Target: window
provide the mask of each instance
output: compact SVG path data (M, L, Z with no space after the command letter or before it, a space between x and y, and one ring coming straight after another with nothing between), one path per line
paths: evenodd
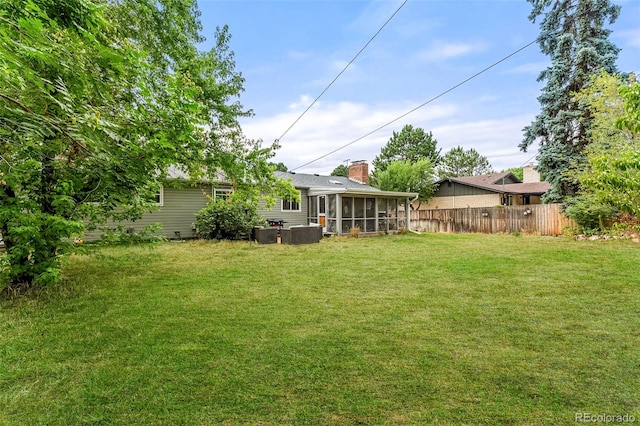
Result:
M335 195L328 195L327 198L328 207L327 210L327 216L330 218L336 218L337 210L337 196Z
M233 190L229 188L214 188L213 191L213 195L214 199L220 199L225 200L229 198L232 194Z
M317 223L319 221L318 216L318 198L320 197L314 196L308 196L307 199L307 224Z
M362 232L376 232L376 198L350 197L341 197L342 222L340 228L342 233L349 233L353 227L359 227ZM384 201L386 207L386 199L378 199ZM386 230L386 219L384 222Z
M301 211L301 207L299 202L293 199L289 198L285 199L282 199L281 206L281 211L286 212L299 212ZM300 194L299 191L298 194Z
M164 187L161 185L158 189L158 191L153 195L152 200L153 203L158 206L163 206L164 204Z
M345 218L352 218L353 216L353 198L351 197L343 197L342 200L342 217Z
M342 219L341 233L349 233L351 228L354 226L352 221L353 215L353 197L342 197L342 215L343 221Z
M365 232L375 232L376 228L375 227L375 221L376 217L375 210L375 202L376 202L375 198L366 198L365 205L366 224L365 228Z

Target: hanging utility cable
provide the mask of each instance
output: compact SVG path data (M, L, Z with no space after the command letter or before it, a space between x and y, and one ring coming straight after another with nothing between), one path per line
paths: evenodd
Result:
M294 171L311 164L337 152L373 134L401 119L423 107L461 86L501 63L537 42L539 39L535 39L517 50L497 61L461 82L428 100L407 112L358 138L329 152L319 157L290 170Z
M378 30L369 40L328 85L313 101L297 118L285 131L276 141L279 142L297 123L313 106L347 69L359 56L377 36L395 16L400 10L407 2L409 0L405 0Z

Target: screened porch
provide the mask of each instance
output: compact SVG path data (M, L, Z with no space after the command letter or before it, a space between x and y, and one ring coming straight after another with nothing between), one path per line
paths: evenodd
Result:
M322 193L312 189L307 197L308 209L308 224L321 224L325 233L342 234L349 234L352 228L359 228L361 233L394 233L403 228L407 228L409 212L407 208L411 200L407 193L395 193L380 191L380 194L364 193L351 193L346 191L342 193Z

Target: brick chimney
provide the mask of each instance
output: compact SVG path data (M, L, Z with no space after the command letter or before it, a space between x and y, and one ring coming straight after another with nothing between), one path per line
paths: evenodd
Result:
M349 178L358 182L365 184L369 184L368 163L363 160L359 160L361 161L356 161L350 164L348 171Z

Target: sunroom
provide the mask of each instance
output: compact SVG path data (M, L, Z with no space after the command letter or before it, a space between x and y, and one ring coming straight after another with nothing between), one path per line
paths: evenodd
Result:
M353 228L358 228L361 233L394 233L403 228L407 228L409 221L409 207L411 202L417 197L415 193L361 190L346 188L309 188L307 195L307 223L312 224L320 224L325 232L335 234L349 234Z

